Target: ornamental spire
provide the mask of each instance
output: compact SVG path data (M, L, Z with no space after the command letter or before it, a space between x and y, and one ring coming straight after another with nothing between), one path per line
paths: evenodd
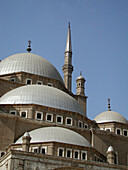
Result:
M68 52L72 53L71 39L71 35L70 22L68 24L68 31L66 44L65 53Z
M110 98L108 98L108 111L111 111L110 100Z
M31 40L28 40L28 47L27 50L29 54L31 50L32 50L31 47Z
M64 64L62 70L63 70L64 78L65 87L70 91L68 92L71 92L72 86L72 74L73 70L72 61L72 53L71 40L71 36L70 21L68 24L68 29L67 38L65 52L65 59Z

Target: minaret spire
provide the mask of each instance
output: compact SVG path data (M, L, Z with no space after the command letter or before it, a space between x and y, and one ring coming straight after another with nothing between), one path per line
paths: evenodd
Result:
M64 78L64 82L66 87L69 91L70 92L71 92L72 80L72 74L73 70L72 61L72 51L71 40L71 36L70 21L68 24L68 29L67 38L65 52L65 60L63 68Z
M68 52L72 53L71 39L71 35L70 22L68 24L68 28L67 39L66 44L65 53Z

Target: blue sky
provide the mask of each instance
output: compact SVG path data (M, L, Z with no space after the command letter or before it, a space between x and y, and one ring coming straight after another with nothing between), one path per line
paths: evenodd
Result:
M52 63L59 71L63 78L62 67L64 63L64 54L67 32L68 22L71 22L72 39L73 61L74 70L73 75L73 84L72 88L74 93L76 93L76 79L81 71L86 80L86 94L88 97L88 117L92 119L98 114L106 110L107 110L107 99L110 97L112 110L119 112L128 119L127 113L128 111L127 107L128 99L128 45L128 0L35 0L0 0L0 58L1 60L13 54L17 53L26 52L27 42L30 38L32 42L32 52L42 56Z

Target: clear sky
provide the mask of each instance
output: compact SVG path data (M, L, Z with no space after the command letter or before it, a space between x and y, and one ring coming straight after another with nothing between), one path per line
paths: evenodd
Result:
M128 107L127 109L128 101L128 0L0 0L0 58L1 60L13 54L17 53L26 52L27 42L30 38L32 42L32 52L44 57L55 66L63 77L62 67L64 63L64 53L67 34L68 22L71 22L72 39L73 61L74 70L73 75L73 84L72 88L74 93L76 93L76 79L81 71L86 80L86 94L88 97L88 102L87 107L88 117L92 119L98 114L106 110L107 110L107 98L111 99L111 109L118 112L128 119Z

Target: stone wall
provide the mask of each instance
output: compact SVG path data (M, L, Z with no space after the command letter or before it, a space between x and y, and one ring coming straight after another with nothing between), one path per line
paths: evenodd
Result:
M0 78L0 97L9 91L21 86L22 86L22 84L13 82L6 80Z
M118 160L118 164L123 165L127 165L127 161L128 147L128 137L120 136L122 135L117 135L113 133L100 130L92 130L92 135L93 135L92 139L92 143L93 147L103 154L103 155L107 156L107 154L106 153L109 146L113 146L115 152L117 152Z
M55 126L68 128L69 129L75 131L83 136L89 141L91 141L90 136L90 130L81 129L73 126L69 126L55 123L51 122L51 123L46 121L32 120L34 119L21 118L20 116L16 116L9 114L2 112L4 113L0 113L0 136L1 134L0 143L0 150L5 150L8 145L14 142L27 131L29 131L42 127Z
M11 151L2 157L0 161L0 169L3 170L7 170L5 169L12 170L65 170L63 169L70 170L111 170L128 170L128 167L124 166L115 165L111 165L103 163L100 163L92 161L87 161L77 160L66 158L62 158L54 156L51 156L33 153L27 152L17 151L11 150Z
M0 79L7 80L9 81L6 81L6 86L10 86L10 84L11 78L15 78L15 82L12 83L16 84L18 84L16 83L26 85L26 83L27 79L31 79L32 83L33 84L37 84L38 82L42 82L43 85L48 85L48 83L52 84L52 86L62 90L62 91L66 91L64 92L68 93L68 91L65 87L63 83L58 80L57 80L50 78L37 75L24 72L18 72L20 73L15 73L4 75L2 75L1 74Z

